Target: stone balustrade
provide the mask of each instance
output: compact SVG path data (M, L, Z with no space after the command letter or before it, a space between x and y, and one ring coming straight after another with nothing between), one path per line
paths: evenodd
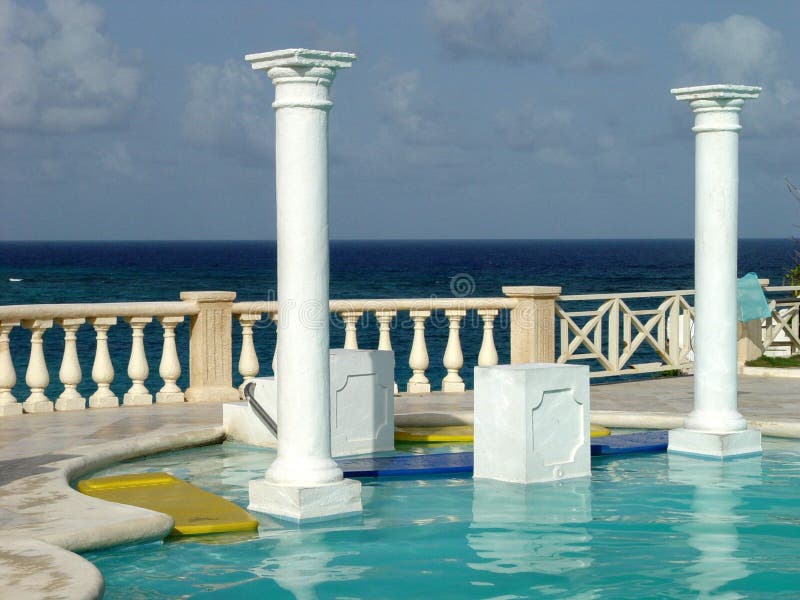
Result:
M256 330L270 340L267 353L280 333L277 301L235 302L234 292L183 292L179 302L153 302L0 306L0 417L28 412L65 411L159 403L232 401L240 396L232 380L235 367L243 382L270 371L259 358ZM593 362L592 378L692 368L692 290L609 294L560 295L560 288L536 286L503 287L504 296L489 298L442 298L331 300L329 309L345 348L375 347L408 356L401 371L408 373L396 386L404 393L427 393L436 388L447 393L462 392L467 386L465 368L494 365L500 361L494 326L501 324L503 354L513 363L538 362ZM800 286L765 287L773 314L758 326L742 328L740 346L752 353L782 345L800 352L800 304L790 296L800 291ZM120 366L119 346L109 347L109 331L126 323L131 333L126 367L114 369L114 361ZM83 373L80 358L89 359L76 342L79 328L94 340L91 374ZM58 329L64 334L59 356L44 342L58 337ZM11 345L13 331L29 330L30 340ZM149 365L144 346L161 348L160 358ZM184 342L188 324L188 349L176 345L176 329L182 328ZM28 362L15 365L11 352L19 353L22 345ZM57 366L59 390L52 394L51 374ZM188 386L182 390L178 381L188 365ZM271 372L279 372L279 356L272 354ZM152 384L155 372L160 379L159 385ZM236 345L240 348L235 361L233 355ZM25 394L18 393L24 380ZM464 343L469 329L469 348Z
M132 385L122 399L125 405L146 404L152 403L152 396L144 385L149 371L144 349L144 327L156 317L163 326L163 346L160 370L164 385L157 395L157 401L166 402L183 401L183 394L175 383L180 375L180 365L174 340L174 327L188 316L198 315L199 309L197 303L177 302L139 302L135 303L56 304L0 306L0 416L6 416L27 413L114 407L119 406L119 399L111 390L115 375L108 343L108 330L123 319L131 326L132 340L127 373ZM12 394L17 378L11 354L10 336L15 327L22 327L31 331L29 356L24 378L30 394L21 402ZM63 390L54 402L45 395L50 379L43 344L45 333L57 326L64 332L64 347L58 374ZM85 324L93 329L95 340L95 350L91 376L96 388L87 400L77 390L83 378L76 342L78 329Z

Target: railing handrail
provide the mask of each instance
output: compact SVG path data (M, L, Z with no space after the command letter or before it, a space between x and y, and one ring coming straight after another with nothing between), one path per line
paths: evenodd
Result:
M329 311L335 313L351 311L373 312L380 311L439 310L507 309L512 309L519 303L516 298L493 297L485 298L466 297L462 298L432 298L367 299L331 299L329 305ZM277 312L279 304L275 301L251 301L233 303L232 313L236 315L243 314L268 313Z
M0 307L0 322L6 321L41 319L85 318L104 317L140 317L163 316L189 316L198 314L199 308L196 303L183 301L164 301L160 302L132 302L98 303L44 304L8 305Z
M684 289L680 290L645 292L608 293L596 294L582 294L562 295L557 298L557 301L584 301L607 300L619 298L654 298L680 296L694 295L695 291L692 289Z

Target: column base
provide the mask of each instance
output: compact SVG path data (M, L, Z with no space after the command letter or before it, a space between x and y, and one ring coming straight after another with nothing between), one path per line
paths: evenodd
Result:
M761 441L761 431L750 429L724 433L718 433L684 429L674 429L669 431L669 438L668 451L684 454L721 458L760 454L762 450Z
M86 402L85 398L78 396L79 397L57 398L55 405L55 410L60 411L65 411L84 410L86 407Z
M183 392L156 392L156 403L161 404L167 404L182 403L186 400Z
M52 402L48 400L38 400L32 401L26 400L22 406L25 413L38 413L53 412L54 408Z
M119 399L114 394L109 392L108 394L94 394L89 397L89 408L115 408L119 406Z
M22 404L16 402L11 404L4 404L0 405L0 417L20 415L24 412L23 411Z
M249 482L249 510L264 513L281 519L298 523L327 520L362 513L361 483L355 480L343 479L334 483L318 485L299 485L274 483L265 479L256 479Z
M185 393L185 402L214 402L218 403L231 402L236 402L240 400L239 391L233 387L225 386L210 386L206 387L196 387L187 389Z
M146 405L151 405L153 402L153 398L151 394L131 393L126 393L123 397L123 405L129 406Z

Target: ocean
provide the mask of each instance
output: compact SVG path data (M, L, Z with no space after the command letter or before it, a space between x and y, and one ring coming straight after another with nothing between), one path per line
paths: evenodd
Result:
M558 285L567 294L669 290L693 288L693 240L465 240L461 241L332 241L331 246L331 298L389 298L475 296L501 296L502 285ZM4 306L15 304L178 300L181 290L235 290L238 301L276 299L276 242L0 242L0 289ZM739 240L739 275L753 271L776 286L783 283L783 274L791 267L796 241L780 240ZM130 329L123 323L111 329L109 343L117 377L111 388L120 396L130 384L126 372L130 348ZM446 321L434 319L426 331L430 361L429 377L436 389L444 373L440 362L447 339ZM57 326L45 334L45 352L52 381L46 392L53 400L62 389L57 377L63 348L63 333ZM30 332L16 327L11 336L11 348L18 379L14 394L21 401L28 393L22 384L27 364ZM78 390L86 396L95 389L90 377L95 338L86 324L78 331L78 350L84 378ZM412 336L406 319L400 318L393 334L401 390L409 374L407 363ZM144 332L150 371L147 387L154 393L161 385L157 372L161 349L160 327L153 322ZM274 327L265 316L254 333L262 374L268 374L274 345ZM480 343L480 321L469 314L461 334L466 366L474 366ZM359 347L374 348L377 344L377 325L369 316L359 324ZM187 323L175 332L184 368L178 385L187 386ZM499 318L495 336L501 362L508 360L507 319ZM341 320L332 318L331 345L341 347L344 335ZM234 329L234 366L237 362L240 342L237 325ZM463 368L461 375L471 386L471 368Z

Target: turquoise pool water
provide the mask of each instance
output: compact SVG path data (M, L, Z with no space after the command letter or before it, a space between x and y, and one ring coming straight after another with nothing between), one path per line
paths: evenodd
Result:
M192 537L86 554L102 572L106 582L106 598L568 598L583 600L613 598L798 598L800 586L800 442L765 440L764 456L721 462L663 454L594 458L592 478L554 485L520 486L460 477L407 478L363 481L364 516L297 528L262 516L258 533ZM159 455L118 465L101 474L165 470L246 507L248 480L261 476L274 453L228 444ZM436 451L455 450L441 445Z

